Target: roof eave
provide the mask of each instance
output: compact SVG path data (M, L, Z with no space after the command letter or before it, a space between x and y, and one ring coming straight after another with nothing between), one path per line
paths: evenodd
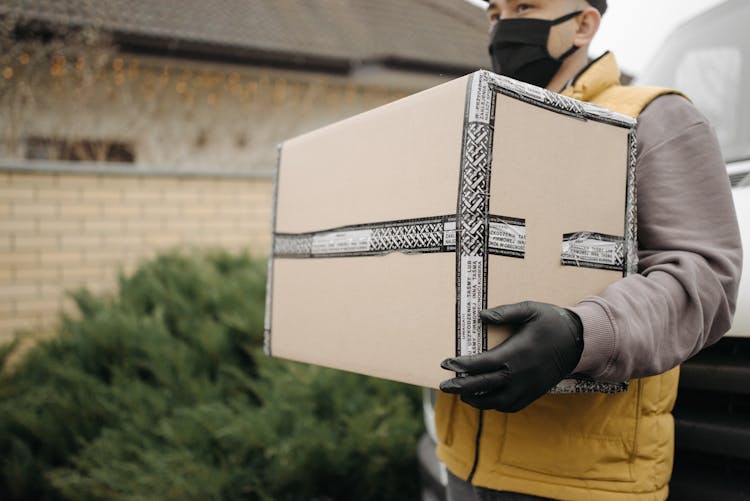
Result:
M382 56L365 59L366 60L279 51L211 43L198 41L174 39L130 33L119 32L114 34L114 38L120 48L129 52L215 62L223 62L236 64L270 66L280 68L332 73L342 75L349 74L357 68L366 65L378 65L394 70L445 76L461 76L479 69L468 65L445 64L435 61L426 61L395 56Z

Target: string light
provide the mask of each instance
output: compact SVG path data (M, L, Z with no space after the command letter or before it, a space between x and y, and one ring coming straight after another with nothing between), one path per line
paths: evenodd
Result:
M130 79L130 80L134 80L138 77L139 73L139 69L140 63L138 59L134 59L130 61L128 69L128 75Z
M277 79L274 85L274 89L272 97L272 102L275 106L279 104L284 100L286 93L286 84L285 80L281 79Z
M239 71L231 68L226 71L217 70L215 66L190 68L187 62L165 61L161 63L154 59L145 59L125 54L113 55L107 50L74 53L69 46L64 53L47 53L49 74L53 77L50 87L57 100L67 95L82 100L91 99L98 94L115 100L119 96L134 102L133 97L137 93L144 103L171 97L187 111L198 105L214 107L226 104L231 114L231 102L244 112L258 106L255 113L277 113L282 106L293 107L297 115L306 117L305 123L318 116L322 106L332 108L326 116L337 113L333 108L346 105L348 110L366 104L377 104L402 97L403 94L392 89L359 86L343 79L322 76L290 78L284 73L258 68ZM26 72L35 71L38 66L24 67L38 60L36 51L30 51L4 58L0 55L0 73L5 80L15 79L25 81ZM162 110L149 104L147 110Z
M66 72L67 60L65 56L59 54L54 56L50 70L50 74L54 77L57 78L65 76Z
M159 80L159 84L164 87L169 81L169 68L170 67L166 66L162 69L162 73Z
M345 103L350 104L355 100L357 94L357 90L355 86L351 85L347 85L347 87L344 95L344 99Z
M266 73L255 76L244 76L238 72L224 73L217 71L195 70L191 68L180 69L179 79L173 83L173 91L184 99L184 103L194 103L196 97L204 96L205 103L211 106L219 105L223 95L229 95L247 105L256 101L260 95L269 96L268 103L274 106L293 100L299 101L302 108L307 109L315 106L315 102L323 102L330 106L344 103L350 105L359 101L399 99L403 94L389 89L376 89L361 87L351 83L340 84L321 78L311 81L294 81L283 77L275 78ZM136 58L117 57L111 60L112 81L119 87L127 80L140 80L143 94L151 98L160 89L164 89L172 79L172 68L169 63L157 68L155 74L148 64L144 70L140 69L141 62ZM67 62L64 56L57 55L52 63L51 73L58 78L65 76ZM82 70L85 65L84 60L80 55L75 61L75 69ZM319 98L307 99L311 93L315 93Z

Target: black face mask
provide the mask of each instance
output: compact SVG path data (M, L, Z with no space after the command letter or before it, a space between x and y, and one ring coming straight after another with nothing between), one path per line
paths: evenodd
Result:
M521 18L501 20L494 27L490 37L489 51L492 59L493 69L496 73L541 87L546 87L560 68L565 59L574 53L579 47L573 46L557 59L550 55L547 48L550 31L552 27L573 18L582 12L578 11L563 16L554 20L548 20L529 18Z

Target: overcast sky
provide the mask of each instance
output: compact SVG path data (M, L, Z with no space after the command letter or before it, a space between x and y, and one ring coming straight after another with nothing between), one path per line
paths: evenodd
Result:
M609 9L598 34L592 45L592 56L597 56L608 49L614 52L623 70L635 76L647 64L666 37L675 27L694 16L724 1L725 0L609 0ZM483 0L465 0L479 6L487 5Z

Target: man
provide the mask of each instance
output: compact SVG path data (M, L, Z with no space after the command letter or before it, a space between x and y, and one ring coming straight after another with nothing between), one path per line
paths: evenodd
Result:
M729 327L734 311L742 258L739 232L724 163L715 135L704 117L679 93L665 89L620 87L615 57L608 53L589 64L588 49L606 9L606 0L490 0L487 12L491 23L490 51L496 72L639 118L637 172L640 274L621 279L596 297L587 298L569 309L532 302L501 306L481 312L482 321L508 326L514 333L508 341L482 354L445 360L442 367L462 375L443 382L436 406L436 423L439 437L438 456L449 467L449 499L595 499L600 500L665 499L672 467L674 427L671 412L676 396L679 364L719 338ZM553 395L546 392L570 373L610 382L631 380L628 393Z

